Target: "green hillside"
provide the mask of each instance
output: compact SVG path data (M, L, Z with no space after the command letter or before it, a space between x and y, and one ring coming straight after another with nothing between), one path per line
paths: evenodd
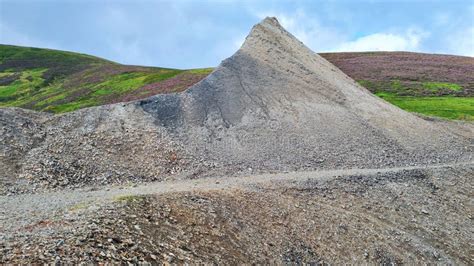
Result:
M212 71L212 69L204 69L186 70L122 65L92 56L69 52L53 50L5 45L0 45L0 107L9 107L14 106L37 110L59 113L86 107L144 98L155 94L181 91L200 80Z
M358 80L359 83L370 90L376 95L393 104L405 110L425 115L441 117L449 119L465 120L474 121L474 98L471 91L466 88L469 88L455 83L443 82L418 82L414 81L406 82L402 82L398 80L392 80L388 82L379 81Z

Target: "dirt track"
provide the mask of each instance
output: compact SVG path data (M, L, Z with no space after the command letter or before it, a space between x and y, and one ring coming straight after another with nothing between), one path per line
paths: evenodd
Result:
M467 163L447 164L443 164L427 166L397 167L393 168L371 169L353 169L331 170L304 172L296 172L272 174L252 175L240 177L229 177L207 178L192 180L181 180L177 181L149 183L137 186L114 186L94 188L87 188L76 190L64 190L56 192L10 196L0 196L0 209L5 214L12 214L14 215L2 216L4 226L13 226L14 231L22 222L14 222L20 220L29 223L35 217L38 219L43 219L52 213L59 211L65 211L76 206L86 206L106 204L122 197L144 195L152 195L192 191L205 191L236 188L250 186L274 184L280 182L298 182L314 180L327 180L339 178L343 176L368 175L381 174L391 172L399 172L405 170L421 170L470 165L474 162L465 162Z

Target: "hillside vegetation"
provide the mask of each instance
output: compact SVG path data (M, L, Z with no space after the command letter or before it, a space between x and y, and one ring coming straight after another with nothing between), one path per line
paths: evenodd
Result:
M81 108L106 104L140 99L162 93L179 92L198 82L211 72L212 68L184 70L154 67L147 67L123 65L88 55L62 51L4 45L0 45L0 107L9 107L13 106L56 113L71 111ZM474 58L468 57L400 52L365 52L363 53L323 53L322 56L378 96L408 111L451 119L474 120Z
M205 69L185 70L151 67L130 66L122 65L92 56L69 52L45 49L0 45L0 107L14 106L57 113L72 111L80 108L138 99L161 93L165 93L181 91L200 80L212 71L212 69Z
M401 52L364 52L362 53L326 53L321 55L372 92L393 104L405 110L422 114L453 119L474 120L474 58L469 57Z

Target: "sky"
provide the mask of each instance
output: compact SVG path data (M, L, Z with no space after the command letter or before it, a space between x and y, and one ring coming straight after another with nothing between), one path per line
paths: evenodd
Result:
M232 55L241 45L252 26L267 16L275 16L283 26L315 52L366 51L406 51L474 56L474 1L382 0L372 0L284 1L224 1L185 0L163 1L139 0L0 0L0 44L7 44L65 50L89 54L125 64L169 67L182 69L217 66L222 60Z

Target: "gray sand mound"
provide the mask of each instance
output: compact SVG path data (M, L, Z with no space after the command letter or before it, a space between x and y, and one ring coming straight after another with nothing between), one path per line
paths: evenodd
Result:
M310 50L280 26L275 18L267 18L253 28L242 47L234 55L227 59L206 78L182 93L158 95L140 101L90 108L55 116L12 108L0 109L0 182L11 191L39 187L75 186L132 181L145 181L255 172L316 169L323 168L383 167L472 160L473 124L465 124L427 121L391 105L373 95L324 59Z

